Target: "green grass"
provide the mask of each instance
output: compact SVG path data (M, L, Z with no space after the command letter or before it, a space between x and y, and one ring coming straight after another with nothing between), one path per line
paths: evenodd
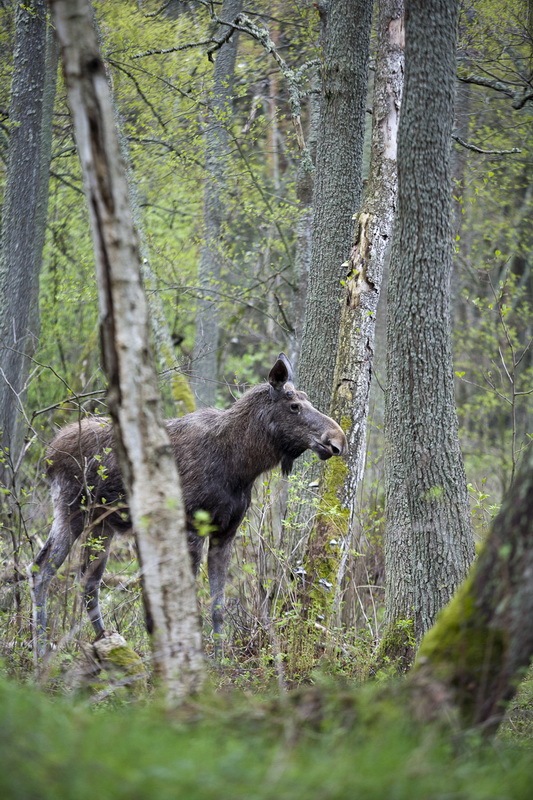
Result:
M51 698L32 687L0 681L0 750L2 757L0 796L3 800L123 799L254 800L276 798L280 800L354 798L384 800L470 800L516 798L530 800L533 781L533 763L530 748L500 742L484 745L477 737L452 739L434 726L415 726L391 691L387 700L376 700L377 686L343 688L336 684L307 686L284 697L257 698L236 692L209 694L171 715L154 702L148 706L92 707L59 697Z

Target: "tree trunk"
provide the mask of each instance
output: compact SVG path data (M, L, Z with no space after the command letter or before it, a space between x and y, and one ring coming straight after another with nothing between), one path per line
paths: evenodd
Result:
M110 92L99 51L89 3L84 0L52 0L52 6L62 50L65 76L90 213L99 290L100 320L104 368L109 382L108 397L121 469L128 492L132 520L136 535L142 570L146 605L153 624L153 654L155 670L166 691L168 703L173 703L199 688L203 674L201 641L194 583L186 539L183 507L176 465L161 414L156 374L153 363L146 299L142 284L139 245L130 206L125 166L122 161Z
M342 576L342 569L346 562L344 556L351 547L350 534L354 527L358 486L365 463L366 430L374 348L375 320L385 260L391 239L396 201L396 143L403 82L403 55L404 37L402 0L381 0L379 7L379 32L374 89L372 142L370 174L360 213L356 216L355 241L349 259L345 264L344 296L340 314L340 328L333 394L330 412L333 417L341 422L349 440L349 451L346 463L326 464L320 488L320 510L310 535L306 568L308 579L316 592L321 581L322 595L332 598ZM342 509L341 515L330 513L334 508Z
M339 310L342 294L341 280L346 276L343 265L350 250L352 231L352 218L360 203L362 187L362 161L364 140L370 31L372 15L372 2L368 0L328 0L319 4L323 25L322 95L318 135L314 198L313 242L304 327L299 366L299 385L309 393L312 404L324 411L330 407L340 319Z
M227 171L230 159L228 128L230 121L235 60L237 51L238 35L236 31L228 42L223 44L217 52L215 63L213 93L209 103L210 107L207 117L205 135L206 152L204 202L204 228L198 270L199 297L196 315L196 334L193 366L195 390L199 406L214 405L216 394L218 369L220 284L224 257L224 222L226 214ZM242 9L242 0L224 0L221 16L224 20L233 21ZM227 26L221 26L220 35L227 34Z
M439 616L435 625L422 640L411 682L417 689L418 713L427 717L442 713L448 707L457 710L461 727L483 726L489 732L494 731L503 717L506 703L513 696L533 653L533 586L530 578L533 573L533 448L530 447L496 518L483 548L470 574L450 603Z
M38 332L38 289L46 227L52 134L52 116L56 84L57 54L53 29L47 25L47 0L31 0L16 5L16 35L9 115L10 126L6 191L4 207L0 267L0 343L0 427L1 445L8 453L3 468L0 460L0 480L7 485L11 484L18 457L18 447L22 434L19 418L24 399L26 379L29 373L29 357L33 352Z
M296 231L295 270L295 291L292 304L293 331L291 333L289 344L289 358L296 373L298 372L299 357L305 316L305 309L312 254L313 210L313 203L317 133L319 118L318 92L316 88L317 79L313 76L308 101L308 127L305 147L299 154L295 179L295 190L299 211L299 216Z
M374 86L372 145L369 180L360 212L356 217L354 244L347 263L333 395L331 410L336 418L345 420L349 445L347 480L344 487L344 498L348 503L353 521L357 488L364 470L366 443L366 428L374 351L375 323L384 265L389 250L396 206L397 182L396 156L397 150L397 136L403 84L404 38L403 0L381 0L379 7L379 35Z
M451 193L449 161L454 92L455 52L458 4L455 0L406 0L406 22L405 83L398 143L398 205L391 258L388 298L388 382L385 417L386 441L387 518L385 547L387 632L381 646L392 656L393 642L399 633L400 649L408 663L414 644L431 627L440 608L445 605L465 576L474 554L465 477L458 437L453 388L453 370L450 337L450 279L452 255L450 216Z

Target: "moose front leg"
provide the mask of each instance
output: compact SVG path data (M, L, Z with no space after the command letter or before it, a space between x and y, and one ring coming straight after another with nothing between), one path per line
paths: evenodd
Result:
M222 637L224 617L225 586L233 539L235 534L233 533L221 540L214 538L210 540L208 555L208 574L212 604L211 608L214 642L215 659L219 658L222 652Z

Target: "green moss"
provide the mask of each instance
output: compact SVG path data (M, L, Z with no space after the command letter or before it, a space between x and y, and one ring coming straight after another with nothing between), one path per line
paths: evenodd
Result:
M192 412L196 409L195 399L187 377L183 374L175 371L171 381L171 390L172 398L176 406L176 410L179 416ZM163 357L170 371L175 368L174 354L163 347Z
M176 375L172 380L172 396L176 404L178 412L181 415L194 411L196 407L195 404L195 400L189 383L183 375Z
M374 660L369 670L375 677L382 673L386 675L395 674L402 674L408 671L414 659L416 643L414 635L414 625L413 620L397 620L396 622L388 626L382 637Z
M342 535L348 531L349 509L341 504L341 499L349 471L348 463L344 458L330 458L325 466L320 495L319 518L334 519L334 525L338 531L340 525ZM344 416L339 423L346 435L351 427L351 420Z
M312 587L309 592L309 596L313 601L316 613L327 617L334 597L339 561L341 554L338 540L345 537L348 531L350 513L348 508L343 505L341 500L348 475L348 466L345 460L340 458L331 458L325 465L319 492L320 497L315 524L310 534L306 564L306 570L311 579ZM346 433L351 423L348 418L342 418L341 426Z
M132 681L127 683L128 689L134 697L140 697L145 695L147 690L146 672L142 659L132 648L127 645L119 645L109 650L106 654L103 664L105 669L114 673L119 672L130 678Z
M507 637L504 631L498 631L488 627L485 621L484 616L476 606L473 588L473 577L471 574L459 588L448 605L440 613L435 624L423 638L415 666L430 661L435 668L447 673L459 659L462 669L476 670L485 669L488 657L492 652L491 660L500 657L507 644Z
M420 646L414 669L428 668L432 677L453 689L456 703L464 717L470 717L474 714L478 698L475 689L482 687L485 694L489 685L498 681L508 647L508 635L506 630L489 627L487 617L476 603L473 572L459 588L449 604L441 611L434 626L425 635Z

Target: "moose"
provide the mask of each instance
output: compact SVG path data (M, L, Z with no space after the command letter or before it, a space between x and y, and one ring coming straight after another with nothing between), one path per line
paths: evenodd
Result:
M212 605L211 612L215 643L219 640L223 626L224 591L232 542L250 504L253 484L259 475L281 464L283 474L289 474L295 459L309 448L322 460L343 455L347 449L346 437L336 422L313 407L306 394L294 388L291 362L281 353L269 373L268 382L251 388L226 410L204 408L166 422L180 477L185 509L189 551L195 576L199 569L205 536L200 535L195 517L198 511L208 512L209 519L208 575ZM125 490L115 452L111 424L107 419L91 418L68 424L58 432L47 451L47 470L54 510L53 521L49 536L29 570L34 608L35 635L39 652L44 654L47 644L46 596L50 582L83 531L89 531L88 541L83 549L81 576L85 606L97 637L105 632L99 601L99 589L114 534L131 529Z

